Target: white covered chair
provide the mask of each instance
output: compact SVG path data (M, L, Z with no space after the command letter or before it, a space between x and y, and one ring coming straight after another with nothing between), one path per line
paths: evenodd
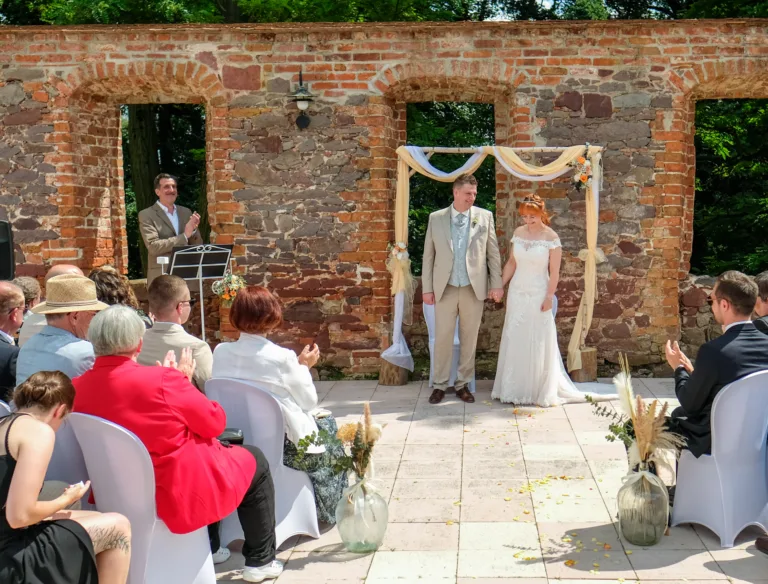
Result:
M436 328L435 323L435 306L423 303L423 312L428 331L430 360L429 388L433 388L434 370L434 352ZM456 326L453 343L453 352L451 368L451 372L449 380L449 386L453 386L456 380L460 349L459 336L459 320L457 316ZM475 393L476 384L474 376L469 385L469 392Z
M60 481L71 485L90 479L80 444L71 425L71 418L65 420L57 432L53 453L45 477L45 481Z
M128 584L215 584L216 580L207 527L182 535L172 534L156 514L154 469L149 454L143 444L136 435L120 426L98 417L83 414L73 413L69 419L82 448L99 512L120 512L130 520L132 531L132 550Z
M731 548L740 532L749 525L756 525L765 530L768 526L768 495L766 438L768 433L768 370L749 375L724 387L715 398L711 412L712 453L696 459L688 450L683 451L678 464L677 483L671 524L694 523L705 526L719 536L722 548Z
M278 402L268 391L260 389L254 382L225 378L215 378L207 381L205 387L206 396L220 404L227 414L227 426L242 429L245 444L258 447L267 458L275 487L276 543L278 547L286 540L296 535L303 534L316 538L320 537L313 487L307 474L283 465L284 423L282 411ZM231 541L244 537L236 512L221 522L221 545L228 545Z
M0 417L3 417L12 413L10 406L5 402L1 400L0 401Z

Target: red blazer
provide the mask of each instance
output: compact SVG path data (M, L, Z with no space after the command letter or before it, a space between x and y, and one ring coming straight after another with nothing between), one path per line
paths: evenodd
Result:
M155 472L157 514L166 524L171 532L179 534L188 533L223 519L237 508L250 485L256 470L256 461L250 453L239 447L226 448L215 439L225 430L226 414L219 404L208 399L178 371L160 366L144 367L127 358L115 356L97 358L92 369L73 380L76 391L74 411L104 418L135 433L149 451Z

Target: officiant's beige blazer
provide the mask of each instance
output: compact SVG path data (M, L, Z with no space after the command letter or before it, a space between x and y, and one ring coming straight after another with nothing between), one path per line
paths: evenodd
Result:
M470 233L467 248L466 262L469 279L474 292L479 300L484 301L487 297L489 288L502 288L500 252L498 246L493 215L490 211L473 206L470 212ZM422 273L422 293L434 292L436 303L440 300L449 281L453 266L454 259L451 232L451 206L430 214L425 240Z
M162 268L157 262L157 258L163 256L170 257L173 247L198 244L204 243L198 229L188 241L184 233L184 229L193 212L188 208L176 205L179 221L179 233L177 234L170 220L163 210L156 203L141 211L138 216L140 231L148 251L147 285L151 283L153 279L162 274Z

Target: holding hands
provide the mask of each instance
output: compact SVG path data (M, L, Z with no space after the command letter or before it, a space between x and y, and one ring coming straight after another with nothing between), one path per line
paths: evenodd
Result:
M320 354L318 346L314 343L311 348L308 344L304 348L298 358L299 363L305 366L310 369L318 362Z
M489 290L488 298L498 303L503 299L504 292L503 288L493 288Z

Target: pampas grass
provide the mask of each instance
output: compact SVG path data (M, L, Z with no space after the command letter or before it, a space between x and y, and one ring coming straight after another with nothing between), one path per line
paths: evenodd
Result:
M631 375L628 362L626 355L620 354L619 360L622 371L613 378L614 387L616 387L622 412L630 419L633 419L635 414L635 398L632 385Z

